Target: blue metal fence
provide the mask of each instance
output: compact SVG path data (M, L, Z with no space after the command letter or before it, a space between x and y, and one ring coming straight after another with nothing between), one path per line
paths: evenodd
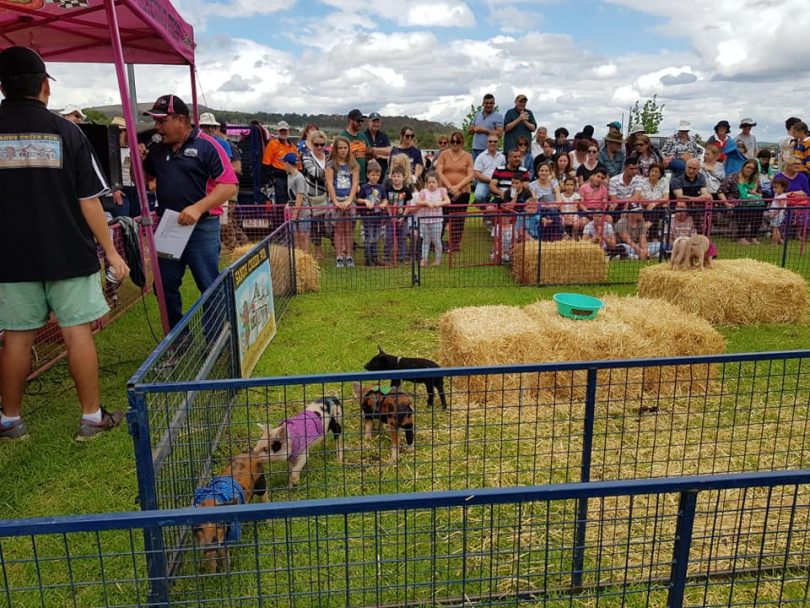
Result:
M807 544L810 470L801 471L454 491L174 510L0 521L1 599L8 608L39 606L277 606L281 607L372 606L723 606L804 606L808 600L810 548ZM141 546L139 530L156 530L168 534L213 520L242 526L242 539L229 545L230 565L214 574L201 574L202 556L193 543L184 548L184 566L158 574L148 566L158 552ZM581 518L575 505L585 501L590 507L587 520ZM587 523L587 534L577 534Z

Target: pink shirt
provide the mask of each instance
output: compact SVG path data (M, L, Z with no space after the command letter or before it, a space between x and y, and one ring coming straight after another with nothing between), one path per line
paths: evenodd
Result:
M593 187L589 181L580 186L579 193L582 199L580 203L589 209L593 209L603 207L603 203L608 202L608 190L603 184L598 188Z

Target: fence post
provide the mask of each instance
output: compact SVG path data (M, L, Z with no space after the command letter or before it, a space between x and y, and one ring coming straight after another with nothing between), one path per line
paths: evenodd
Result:
M597 381L597 369L592 367L587 369L587 378L585 403L580 482L590 482L596 395ZM575 594L582 590L582 579L584 566L586 534L586 525L588 510L588 498L580 498L578 502L577 519L575 527L575 542L573 550L572 589Z
M406 235L406 239L410 237L410 252L412 281L412 286L421 286L421 264L418 258L421 254L421 250L418 251L419 239L414 236L421 233L421 229L419 219L415 217L413 219L414 224L408 229L409 218L404 222L406 231L411 233Z
M230 371L232 378L241 378L241 358L239 348L238 320L235 299L235 289L232 271L228 272L225 282L225 286L227 295L227 308L228 320L230 324L230 356L231 358Z
M538 238L537 270L537 279L536 283L539 287L541 285L542 275L541 270L542 262L541 264L542 248L542 239ZM525 255L524 258L525 261Z
M660 240L661 244L658 255L659 263L665 261L665 249L669 243L669 239L671 234L671 220L672 212L670 208L662 209L661 227Z
M159 508L156 493L156 484L152 456L148 416L145 395L130 386L128 390L129 407L127 413L128 429L133 439L140 506L141 510L155 510ZM150 587L147 600L150 607L168 606L169 601L166 558L161 527L147 527L143 529L144 535L144 549L147 565L147 574Z
M788 246L789 240L791 232L791 208L787 206L784 222L783 220L784 234L781 267L786 269Z
M294 232L292 222L288 220L285 224L286 227L285 234L288 244L289 263L290 269L292 295L297 295L296 259L295 252L295 245Z
M682 608L684 597L695 516L696 512L697 491L688 491L680 494L675 537L667 603L667 608Z

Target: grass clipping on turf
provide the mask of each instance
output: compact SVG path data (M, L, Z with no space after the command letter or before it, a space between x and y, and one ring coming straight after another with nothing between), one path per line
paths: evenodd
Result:
M668 264L661 264L644 268L640 271L638 292L641 297L656 298L675 304L686 312L693 313L714 324L742 325L760 323L785 323L801 321L805 316L807 307L807 285L804 279L796 273L765 262L748 259L714 260L712 270L696 271L673 271Z
M580 241L565 240L556 242L525 241L518 244L512 249L512 273L520 284L578 284L603 283L607 281L609 261L603 250L595 243ZM540 273L538 278L538 260L540 264Z
M306 251L295 248L295 268L296 290L297 294L320 291L320 268L314 257ZM269 253L271 270L271 275L274 295L291 294L291 278L289 249L285 246L271 244ZM253 243L235 248L229 255L232 262L237 260L253 249L257 245Z
M702 355L723 353L726 341L708 322L663 301L634 297L605 296L604 307L595 320L572 320L560 316L553 301L543 300L522 308L502 306L456 308L445 314L440 321L440 360L444 366L476 366ZM455 387L455 395L468 395L468 402L488 404L513 404L530 398L550 402L585 399L587 371L478 375L463 379L466 385L460 391ZM623 400L705 393L716 373L714 366L703 364L677 366L600 370L597 398L601 400Z

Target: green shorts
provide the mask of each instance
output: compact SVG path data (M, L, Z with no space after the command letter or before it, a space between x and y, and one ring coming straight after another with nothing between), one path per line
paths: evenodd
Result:
M91 275L55 281L0 283L0 328L15 331L22 331L38 329L47 323L51 311L53 311L61 328L84 324L95 320L107 313L109 309L101 288L100 271Z

